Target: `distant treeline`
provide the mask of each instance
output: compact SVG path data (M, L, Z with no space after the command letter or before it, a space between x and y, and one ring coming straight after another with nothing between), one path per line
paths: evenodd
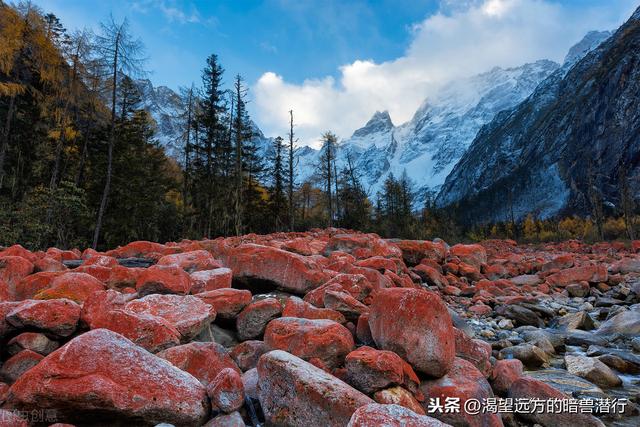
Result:
M142 106L144 101L133 79L144 74L143 45L129 33L127 23L106 22L97 34L85 30L69 33L55 15L45 13L28 2L9 5L0 1L0 246L18 242L34 250L49 247L111 247L135 240L167 241L181 239L307 229L316 227L335 226L376 232L384 236L420 239L440 237L450 241L502 237L538 240L590 237L590 221L573 218L555 222L527 220L520 224L511 223L471 228L460 227L446 210L436 209L429 195L419 197L426 200L424 208L416 212L416 187L406 176L388 177L381 192L371 197L364 190L358 172L349 158L336 162L336 136L330 132L325 133L315 176L307 182L296 181L296 146L294 112L290 112L287 136L275 138L269 158L262 158L246 107L247 88L240 75L233 77L231 88L224 88L224 70L215 54L206 58L201 83L180 90L181 110L178 120L182 135L177 144L184 149L179 160L168 157L155 138L155 123ZM623 234L616 220L606 221L607 237L619 237Z

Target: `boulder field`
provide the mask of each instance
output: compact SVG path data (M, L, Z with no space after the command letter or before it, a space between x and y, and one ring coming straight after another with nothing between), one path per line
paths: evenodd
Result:
M344 229L328 229L299 233L283 233L164 243L138 241L105 252L55 249L33 252L18 245L0 249L0 427L19 426L316 426L409 427L430 426L483 427L640 425L640 242L586 244L577 241L540 245L519 245L512 240L450 245L440 239L425 241L390 239Z

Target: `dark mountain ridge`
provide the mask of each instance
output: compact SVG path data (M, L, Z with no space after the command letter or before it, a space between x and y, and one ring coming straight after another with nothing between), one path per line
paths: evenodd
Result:
M611 37L567 70L559 70L543 82L530 97L515 108L499 113L494 120L482 128L465 154L447 178L437 199L438 206L457 206L458 215L466 223L489 222L523 218L530 212L542 218L561 214L590 214L596 199L610 208L621 205L621 178L627 182L634 199L640 189L640 84L640 8Z

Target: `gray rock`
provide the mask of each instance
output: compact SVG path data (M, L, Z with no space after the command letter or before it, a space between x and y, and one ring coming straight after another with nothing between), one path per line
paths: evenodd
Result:
M613 370L596 358L577 355L566 355L564 359L569 373L573 374L586 379L601 387L616 387L622 384L622 380L617 376Z
M616 333L631 337L636 337L640 335L640 304L636 304L630 308L630 309L617 314L611 318L602 323L596 332L598 335L608 335Z
M585 379L570 373L563 369L546 369L544 370L530 371L525 374L554 387L566 394L578 398L590 398L597 399L611 397L604 392L601 388Z
M585 346L598 345L602 346L607 345L608 341L604 336L599 336L594 333L578 330L574 330L568 332L565 338L565 343L568 345Z
M623 360L627 365L626 370L630 373L640 373L640 356L634 354L628 351L603 347L594 345L589 347L587 351L587 355L592 357L596 356L611 355L615 356Z
M498 359L507 359L514 358L520 360L526 367L535 368L548 365L550 358L543 350L531 344L523 344L506 348L499 351Z
M519 325L527 325L539 327L543 327L544 323L540 317L533 311L527 308L517 305L503 305L496 308L494 312L514 321Z
M565 330L575 330L577 329L587 331L595 329L595 325L593 320L585 311L579 311L581 312L570 313L563 316L558 320L558 328Z
M535 341L537 338L542 337L548 340L553 346L555 350L560 352L564 351L565 345L565 335L562 333L558 333L558 331L551 330L535 329L530 329L521 331L522 336L525 341Z

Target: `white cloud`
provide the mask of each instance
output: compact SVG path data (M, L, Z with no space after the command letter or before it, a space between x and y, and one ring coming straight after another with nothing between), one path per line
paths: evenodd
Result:
M268 72L260 77L254 87L254 115L267 135L284 134L288 120L288 109L294 109L298 135L302 144L315 146L323 130L332 130L344 139L366 122L376 110L388 110L395 124L409 120L420 104L440 85L449 80L486 71L494 66L509 67L541 59L550 59L561 62L568 49L590 30L613 29L629 16L637 5L635 0L618 0L604 1L602 6L565 6L549 0L478 0L456 1L446 0L441 3L440 11L412 27L413 39L404 56L388 62L376 63L370 60L357 60L340 68L338 80L329 76L321 79L307 80L300 84L288 84L285 77Z
M192 24L201 23L202 19L200 13L194 4L190 3L184 6L173 0L139 0L131 3L130 6L134 11L146 14L153 8L157 8L165 17L169 23ZM210 23L212 18L208 18L204 23Z

